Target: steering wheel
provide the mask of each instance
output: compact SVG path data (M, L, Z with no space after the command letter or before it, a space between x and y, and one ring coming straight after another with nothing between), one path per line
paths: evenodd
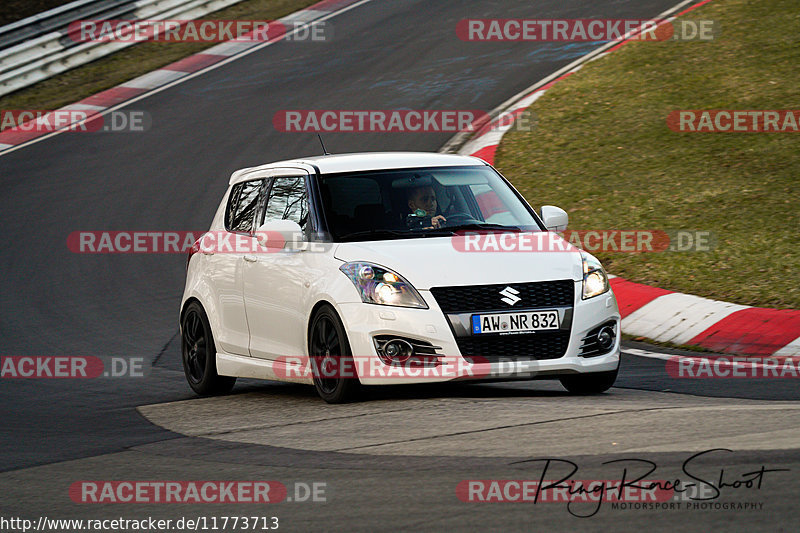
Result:
M473 223L477 223L478 224L483 223L479 220L475 219L472 215L467 213L460 212L458 213L454 213L446 216L446 221L445 226L456 226Z

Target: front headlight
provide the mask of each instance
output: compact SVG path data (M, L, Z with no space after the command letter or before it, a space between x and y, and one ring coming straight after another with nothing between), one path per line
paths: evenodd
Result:
M391 270L372 263L360 262L352 262L341 265L340 270L348 276L354 284L359 292L363 302L373 304L428 309L427 305L413 286L398 274Z
M583 251L581 252L583 267L583 284L582 299L589 299L605 293L609 290L609 283L608 278L599 260L590 254Z

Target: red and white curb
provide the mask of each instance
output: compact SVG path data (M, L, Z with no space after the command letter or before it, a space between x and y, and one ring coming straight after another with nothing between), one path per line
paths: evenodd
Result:
M800 311L753 307L729 303L671 291L632 282L615 276L611 284L620 306L623 332L663 342L669 342L680 345L695 345L717 352L736 354L790 356L800 355Z
M221 66L228 62L284 39L296 30L291 30L265 42L228 41L220 44L119 85L62 108L57 111L85 111L88 116L84 120L66 125L57 132L37 131L21 126L0 131L0 155L33 141L62 133L83 122L87 122L105 113L146 95L170 87L204 71ZM290 14L277 20L291 28L295 22L309 23L326 19L372 0L323 0L302 10Z
M618 300L622 317L622 331L628 334L680 345L695 345L717 352L736 354L790 356L800 355L800 311L752 307L724 302L671 291L636 283L610 275L612 288ZM618 43L610 43L596 50L508 101L492 113L495 118L459 149L459 153L478 157L493 165L496 152L504 134L514 126L509 116L516 118L556 83L577 72L585 63L602 57L631 41L628 39ZM678 12L687 2L683 2L665 13L657 17L666 23L712 0L704 0ZM454 138L449 145L457 144L460 140Z

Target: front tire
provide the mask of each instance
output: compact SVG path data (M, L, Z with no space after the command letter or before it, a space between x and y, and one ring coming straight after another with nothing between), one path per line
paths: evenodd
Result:
M355 373L345 370L356 368L352 361L352 355L347 337L342 323L334 309L330 305L325 305L318 310L313 317L310 325L308 343L310 357L313 361L315 370L313 374L314 385L320 397L325 401L332 404L352 402L359 398L361 387L358 377ZM324 370L331 367L335 370L332 377L325 376Z
M577 395L592 395L604 393L613 386L618 376L619 366L616 370L610 371L581 374L565 376L560 379L561 384L571 393Z
M206 396L224 394L230 392L236 381L236 377L219 376L216 367L216 350L208 319L205 312L199 303L194 301L187 305L181 323L181 339L183 368L190 387L199 395Z

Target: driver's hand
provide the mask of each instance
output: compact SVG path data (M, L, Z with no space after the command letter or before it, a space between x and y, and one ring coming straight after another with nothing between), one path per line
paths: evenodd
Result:
M441 215L437 215L439 216L432 217L431 221L434 228L439 228L443 226L446 222L446 218Z

